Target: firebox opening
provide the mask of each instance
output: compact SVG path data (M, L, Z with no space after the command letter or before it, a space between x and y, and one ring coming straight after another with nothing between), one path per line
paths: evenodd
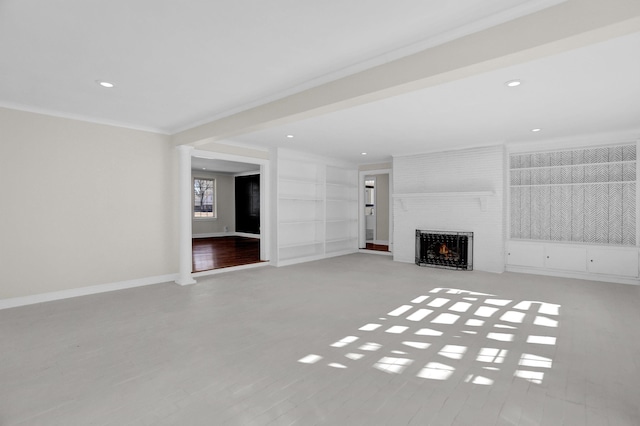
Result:
M457 232L416 230L416 264L420 266L427 266L460 270L472 270L472 256L473 232Z

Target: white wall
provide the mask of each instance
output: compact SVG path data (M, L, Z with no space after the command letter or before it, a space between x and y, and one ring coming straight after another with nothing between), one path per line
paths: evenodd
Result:
M229 232L235 232L235 184L234 175L202 171L192 171L192 179L196 177L211 178L216 179L216 191L217 217L214 219L192 219L192 234L195 236L205 234L218 233L225 232L225 226Z
M30 295L177 273L178 268L176 212L176 185L175 149L170 146L168 136L0 108L0 126L2 139L0 145L0 270L1 275L0 299Z
M406 262L414 262L415 252L415 229L425 229L474 232L474 269L495 272L504 272L504 213L503 206L505 154L503 146L490 147L399 157L394 157L393 166L394 222L394 260ZM447 192L448 193L473 192L475 191L494 191L495 195L487 198L486 211L482 210L479 198L470 196L434 196L399 199L398 194Z

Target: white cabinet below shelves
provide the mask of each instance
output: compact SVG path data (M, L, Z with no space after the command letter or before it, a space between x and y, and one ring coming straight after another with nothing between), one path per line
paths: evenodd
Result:
M638 284L636 280L639 276L639 251L637 247L593 246L593 245L552 243L529 241L512 241L507 241L506 265L508 270L521 272L544 273L542 274L574 277L578 278L631 283Z
M545 245L545 253L544 268L563 270L567 271L586 272L586 265L587 249L584 247L578 247L565 245L561 246Z
M516 266L541 268L544 267L544 247L540 245L536 245L513 242L508 245L507 254L507 264Z
M591 273L632 277L638 277L639 267L638 250L618 250L606 248L593 248L588 250L588 269Z

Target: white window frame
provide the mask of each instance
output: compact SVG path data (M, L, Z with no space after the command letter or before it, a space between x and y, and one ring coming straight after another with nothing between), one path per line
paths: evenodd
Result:
M192 193L192 219L197 221L216 220L217 218L217 180L215 177L207 176L193 176L192 179L191 191ZM195 205L195 180L208 180L213 182L213 186L212 190L213 194L212 209L212 216L200 217L202 216L196 216Z

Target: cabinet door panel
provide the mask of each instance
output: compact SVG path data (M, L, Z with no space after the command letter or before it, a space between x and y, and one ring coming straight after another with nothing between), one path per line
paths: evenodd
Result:
M638 252L633 250L599 249L590 249L588 252L588 272L595 273L621 276L634 277L638 277Z
M587 250L583 247L559 246L547 246L545 250L545 266L546 268L570 271L586 272L587 268L586 262L587 254Z
M507 264L515 266L536 267L540 268L544 267L544 246L536 244L527 244L510 242L508 245L507 256Z

